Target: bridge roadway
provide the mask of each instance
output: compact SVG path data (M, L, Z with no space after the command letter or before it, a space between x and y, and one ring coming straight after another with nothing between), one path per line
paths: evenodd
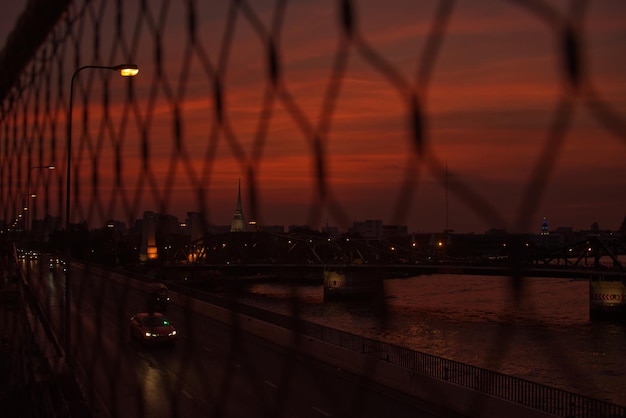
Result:
M521 404L541 406L546 401L557 414L568 413L573 405L593 405L594 416L626 416L622 407L533 385L526 392L515 378L505 382L500 378L481 383L501 392L505 398L492 396L477 387L473 371L459 369L460 364L448 366L461 373L454 378L470 375L470 383L450 384L447 372L438 379L409 368L396 366L387 358L373 359L372 355L361 355L358 348L347 349L297 331L297 324L281 326L202 301L195 296L173 293L174 304L169 315L181 333L181 342L170 350L145 347L129 340L128 317L143 308L149 283L132 279L127 276L73 263L72 296L73 325L71 358L77 366L75 370L99 416L272 416L336 416L359 417L381 416L454 417L453 410L472 417L545 418L551 414ZM33 285L48 317L59 318L62 301L59 290L64 284L64 274L58 270L52 274L42 268L31 268ZM64 331L61 322L54 321L57 335Z
M271 417L292 416L316 418L325 417L455 417L448 411L442 411L434 406L352 374L249 335L180 306L172 305L168 315L179 331L180 340L175 347L145 347L131 340L128 331L128 318L134 313L144 310L145 292L117 280L107 280L104 275L95 271L86 273L73 265L72 276L72 360L89 402L98 417L167 417L178 416L193 417L216 416L225 417L260 416ZM58 336L63 334L62 314L64 274L58 266L53 272L35 262L30 262L30 284Z

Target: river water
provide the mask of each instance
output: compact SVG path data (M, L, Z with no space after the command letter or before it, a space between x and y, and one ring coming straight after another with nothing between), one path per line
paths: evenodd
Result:
M383 303L324 301L322 285L293 285L283 282L251 285L241 297L243 302L286 314L293 314L293 306L298 306L298 313L303 319L401 346L530 380L595 398L626 405L626 323L589 321L589 282L555 278L524 278L520 291L514 292L511 279L506 277L451 275L440 274L385 280Z

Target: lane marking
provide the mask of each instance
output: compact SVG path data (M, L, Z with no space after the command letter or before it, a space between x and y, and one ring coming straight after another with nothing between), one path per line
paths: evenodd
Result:
M194 399L194 398L191 393L186 390L187 389L182 389L181 392L185 397L191 400Z
M271 387L274 388L278 388L278 386L274 383L268 380L265 380L265 384L266 384Z
M204 345L203 344L202 349L208 352L212 352L213 350L208 346Z
M324 416L328 417L332 416L329 413L322 409L317 407L312 407L313 410Z

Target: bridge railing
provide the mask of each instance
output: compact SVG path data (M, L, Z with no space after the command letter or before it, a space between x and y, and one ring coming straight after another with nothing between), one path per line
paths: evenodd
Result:
M421 374L447 381L491 395L562 417L626 417L626 407L606 402L527 380L436 356L364 337L310 322L304 322L300 329L303 334L371 357L398 365Z

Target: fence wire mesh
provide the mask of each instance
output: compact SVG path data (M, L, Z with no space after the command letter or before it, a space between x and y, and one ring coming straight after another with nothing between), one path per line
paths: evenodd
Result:
M407 7L404 15L415 13L414 55L394 56L392 44L368 36L364 22L373 25L368 2L344 0L321 2L311 9L302 1L127 1L100 0L63 2L32 1L1 55L0 174L0 217L15 231L7 239L25 248L21 237L48 241L48 246L62 255L67 239L80 261L75 268L73 298L77 313L94 316L97 327L108 327L107 321L126 325L129 306L136 305L133 285L111 273L100 273L125 287L87 280L98 269L82 251L80 233L118 219L130 226L148 210L162 214L195 212L205 228L231 220L235 188L240 177L249 218L261 225L276 220L265 206L281 192L265 185L280 177L282 190L307 203L295 219L300 223L317 227L330 221L346 230L358 216L342 197L347 191L333 175L343 159L349 162L351 149L343 134L356 127L344 121L346 103L358 103L372 86L389 102L389 133L379 138L379 145L401 150L393 178L386 176L391 224L413 224L415 207L427 199L427 178L433 178L472 218L513 231L533 230L539 208L581 109L615 141L626 146L626 124L621 113L598 91L584 46L591 33L585 30L591 1L570 1L567 6L539 0L493 2L518 11L556 46L555 63L559 74L549 88L555 101L545 105L545 128L537 156L529 165L516 211L507 213L470 181L449 173L446 161L437 152L432 126L438 123L429 112L432 87L456 11L465 4L451 0L432 1L420 9L390 2L388 8ZM151 416L144 402L152 400L151 389L123 382L116 373L102 372L134 367L126 350L114 347L128 344L126 327L111 339L92 330L75 319L72 351L83 354L79 380L90 403L114 416ZM288 354L278 366L282 380L275 395L269 397L250 364L256 353L240 340L245 325L233 320L230 333L230 364L239 364L249 375L253 396L261 399L259 416L280 416L288 407L289 383L299 358ZM212 375L214 365L193 360L206 355L191 337L178 346L182 358L172 376L163 374L168 416L188 416L180 397L187 396L180 375L198 379ZM230 370L206 382L207 416L228 416L236 383ZM509 327L502 325L487 353L495 370L513 339ZM74 73L84 66L114 67L122 62L140 65L139 77L119 79L102 68ZM298 49L311 21L318 21L319 38L315 58ZM577 370L576 361L538 332L535 343L548 346L565 369ZM201 321L185 298L180 320L187 330L201 329ZM512 271L510 288L518 304L526 296L521 271ZM291 74L304 74L323 65L324 79L300 81ZM62 317L57 296L47 296L47 315ZM365 417L356 392L344 410ZM123 244L120 236L103 234L100 239L115 243L116 252ZM361 77L376 78L379 82L355 91ZM292 316L300 316L299 299L294 294ZM376 374L376 367L368 363L363 368L363 376ZM293 173L284 161L295 160L299 168ZM278 209L293 219L294 206ZM385 309L379 309L381 324L387 327ZM95 387L108 387L104 400ZM71 223L72 239L63 231ZM34 220L44 220L36 229ZM40 169L54 164L55 170Z

